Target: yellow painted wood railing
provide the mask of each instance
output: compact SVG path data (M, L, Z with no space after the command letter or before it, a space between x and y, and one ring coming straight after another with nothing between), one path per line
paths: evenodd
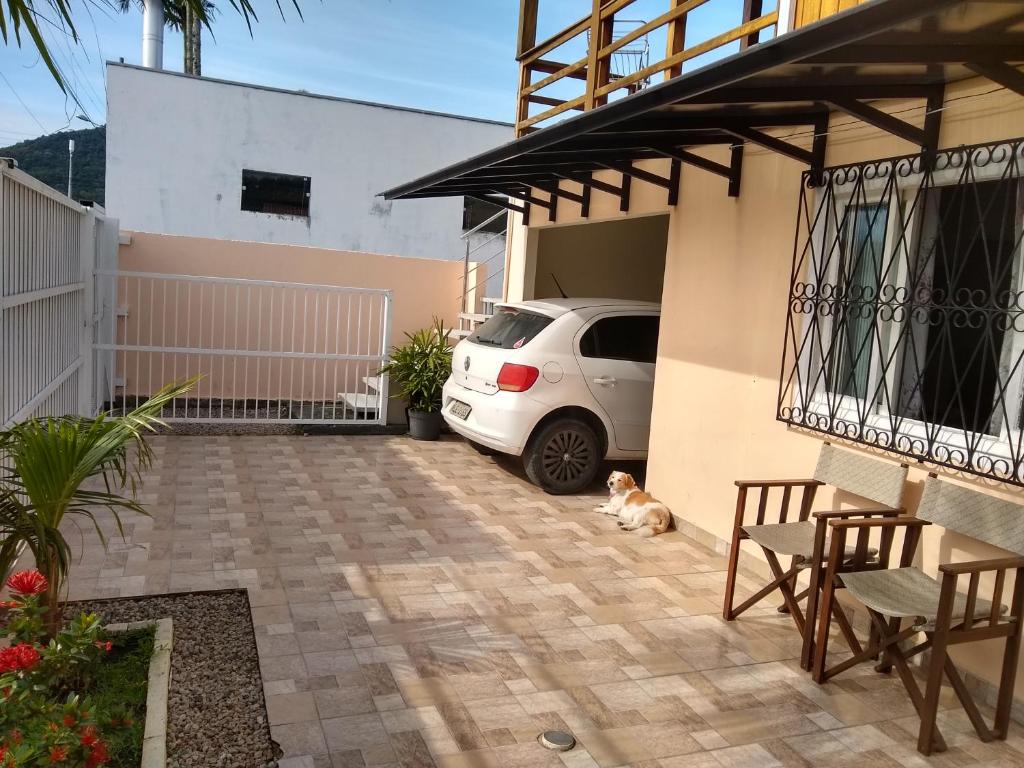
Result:
M570 110L586 110L606 103L610 95L622 89L633 92L659 73L666 79L680 75L685 62L737 41L744 47L760 42L762 31L774 30L778 23L778 11L762 12L763 0L736 0L741 22L709 38L696 41L686 39L687 15L709 0L666 0L668 10L656 17L613 39L614 18L637 0L592 0L592 12L542 42L535 41L539 0L521 0L518 57L520 72L516 125L518 136ZM615 52L662 27L666 27L666 51L658 60L633 72L619 74L612 71L612 58ZM586 35L587 56L569 62L557 61L558 49ZM541 92L556 83L569 80L580 80L583 85L580 95L556 98ZM531 104L548 108L531 115ZM828 4L829 0L819 0L818 5Z

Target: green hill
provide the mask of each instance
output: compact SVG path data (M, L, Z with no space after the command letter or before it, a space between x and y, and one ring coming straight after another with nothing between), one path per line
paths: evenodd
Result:
M12 157L17 160L20 169L62 192L67 190L68 156L68 139L75 139L73 187L72 193L75 199L92 201L103 205L105 198L105 127L101 127L72 131L64 131L20 142L11 146L0 148L0 157Z

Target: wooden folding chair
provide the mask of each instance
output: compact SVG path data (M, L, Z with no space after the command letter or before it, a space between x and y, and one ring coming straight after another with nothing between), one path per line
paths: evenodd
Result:
M881 672L894 666L921 718L917 750L926 755L945 749L945 743L935 723L942 680L945 674L981 740L1006 739L1021 639L1020 623L1024 601L1024 507L964 487L945 483L930 475L915 518L830 520L832 531L830 550L824 579L813 668L814 680L821 682L866 659L882 654ZM1006 638L993 728L989 729L947 652L950 645L996 638ZM910 566L923 525L934 524L1008 551L1009 557L939 566L939 581ZM851 658L828 670L825 665L835 588L841 587L867 607L872 624L870 641ZM872 529L892 537L899 527L907 531L899 568L849 571L844 555L848 534L857 534L855 550L865 546ZM906 660L930 648L932 656L928 663L925 689L922 693ZM993 573L991 600L978 597L981 573ZM1007 571L1016 572L1009 608L1001 604ZM926 640L905 651L899 644L921 632ZM966 595L956 590L959 576L970 575ZM913 620L902 628L904 618Z
M789 613L803 638L801 665L808 670L813 657L814 619L826 545L826 522L833 519L870 518L892 518L901 515L900 505L908 467L875 460L863 454L844 451L824 442L814 475L811 479L759 481L736 481L738 492L723 608L723 619L730 621L778 590L784 599L780 611ZM761 546L774 578L753 595L734 608L734 594L741 542L748 539ZM826 484L881 505L877 507L813 513L816 520L810 521L811 510L817 490ZM775 523L768 520L769 493L774 489L781 489L781 501ZM751 489L759 490L756 517L752 523L745 523L748 496ZM804 569L810 569L811 583L804 591L796 593L797 576ZM840 606L836 603L837 621L853 635ZM795 490L800 495L795 521L789 516ZM789 556L790 567L784 570L778 556ZM806 615L799 605L805 597L807 601Z

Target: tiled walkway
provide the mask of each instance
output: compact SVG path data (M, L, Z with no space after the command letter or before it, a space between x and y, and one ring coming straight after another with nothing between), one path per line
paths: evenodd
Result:
M822 688L812 683L794 661L799 649L790 620L769 608L726 625L719 616L725 561L678 532L645 541L617 530L613 519L590 511L600 497L550 497L458 441L425 444L389 437L164 437L153 440L157 458L143 492L154 518L135 521L128 547L116 542L106 556L93 543L73 575L73 598L242 586L250 590L273 735L287 752L283 767L348 768L363 766L626 766L676 768L807 766L1024 766L1024 737L1016 727L1007 743L981 744L958 709L943 714L941 724L951 750L927 761L915 751L917 720L899 681L859 669ZM537 733L552 728L571 730L581 743L561 756L537 745ZM755 585L741 579L741 593Z

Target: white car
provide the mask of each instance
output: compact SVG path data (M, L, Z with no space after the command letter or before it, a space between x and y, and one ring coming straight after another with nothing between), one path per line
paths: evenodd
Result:
M453 349L452 372L443 389L443 417L450 427L484 453L499 452L522 457L526 472L531 481L552 493L576 493L593 482L603 459L646 459L648 446L660 315L660 304L609 299L549 299L496 305L495 314Z

